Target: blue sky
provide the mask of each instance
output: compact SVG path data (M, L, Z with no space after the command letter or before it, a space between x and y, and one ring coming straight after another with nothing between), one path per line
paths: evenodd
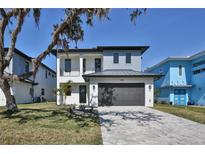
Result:
M101 45L114 45L118 46L141 45L147 45L151 47L143 54L143 69L151 66L169 56L186 56L194 54L205 49L205 9L148 9L146 14L138 18L136 25L130 22L129 10L125 9L112 9L109 15L112 21L100 21L96 19L92 28L86 25L83 26L85 32L84 41L78 43L78 48L92 48ZM28 17L18 38L16 47L30 56L36 56L47 47L51 39L51 34L53 25L59 22L61 17L63 17L63 13L62 9L43 9L42 11L39 28L36 29L32 16ZM50 56L43 62L55 70L56 64L55 57ZM8 45L9 37L7 36L5 40L5 45ZM71 47L74 47L73 43Z

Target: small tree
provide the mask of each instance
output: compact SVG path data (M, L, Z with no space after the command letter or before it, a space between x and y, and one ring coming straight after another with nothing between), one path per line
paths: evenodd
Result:
M61 96L64 97L62 101L64 101L65 100L66 102L66 96L69 95L71 92L71 83L73 82L69 81L66 83L64 83L60 84L60 88L56 90L58 91L56 91L58 96L59 94L61 98Z

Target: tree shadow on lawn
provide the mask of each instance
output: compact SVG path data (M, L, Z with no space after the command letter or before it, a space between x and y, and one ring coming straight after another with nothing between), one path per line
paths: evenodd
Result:
M113 111L107 111L109 112L104 111L99 113L100 124L101 126L106 128L109 132L112 125L117 125L117 123L115 119L120 119L120 122L130 120L128 121L133 121L133 125L141 126L148 125L149 125L149 122L153 122L154 121L159 123L163 123L161 121L163 116L162 115L158 115L150 112L136 111L119 112Z
M30 122L37 122L35 121L46 119L51 120L55 120L56 124L58 122L65 122L69 120L73 120L81 127L89 126L90 124L90 122L97 124L99 124L99 120L97 110L93 110L93 112L87 111L77 111L77 110L71 113L68 111L70 111L69 108L48 109L43 109L27 108L23 108L18 112L14 113L10 113L6 111L2 112L0 112L0 115L2 115L2 118L12 119L14 120L16 119L18 124L24 124ZM63 119L64 121L61 120Z

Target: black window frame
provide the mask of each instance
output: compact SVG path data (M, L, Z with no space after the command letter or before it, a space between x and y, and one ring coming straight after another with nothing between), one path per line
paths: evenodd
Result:
M178 69L179 73L178 71L180 77L181 75L182 77L182 70L183 66L181 65L179 65L178 67L179 71Z
M193 73L195 75L201 73L201 70L199 68L198 70L194 70Z
M86 60L87 59L83 58L83 73L87 72L86 71Z
M113 53L113 62L114 64L118 64L119 62L119 53Z
M48 76L48 72L49 71L45 70L45 77L47 80Z
M67 72L71 72L71 59L69 58L67 59L65 59L65 63L64 67L65 67L64 71Z
M45 94L45 89L43 87L41 90L41 95L44 96Z
M126 64L131 64L131 53L129 52L127 53L126 54Z

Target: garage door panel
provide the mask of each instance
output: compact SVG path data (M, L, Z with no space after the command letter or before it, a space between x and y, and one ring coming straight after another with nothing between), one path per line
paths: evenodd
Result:
M140 83L134 84L136 83L119 83L115 84L111 83L102 83L104 84L99 84L99 96L98 94L99 101L99 105L104 106L108 105L123 106L144 106L144 84L142 83L138 84Z

